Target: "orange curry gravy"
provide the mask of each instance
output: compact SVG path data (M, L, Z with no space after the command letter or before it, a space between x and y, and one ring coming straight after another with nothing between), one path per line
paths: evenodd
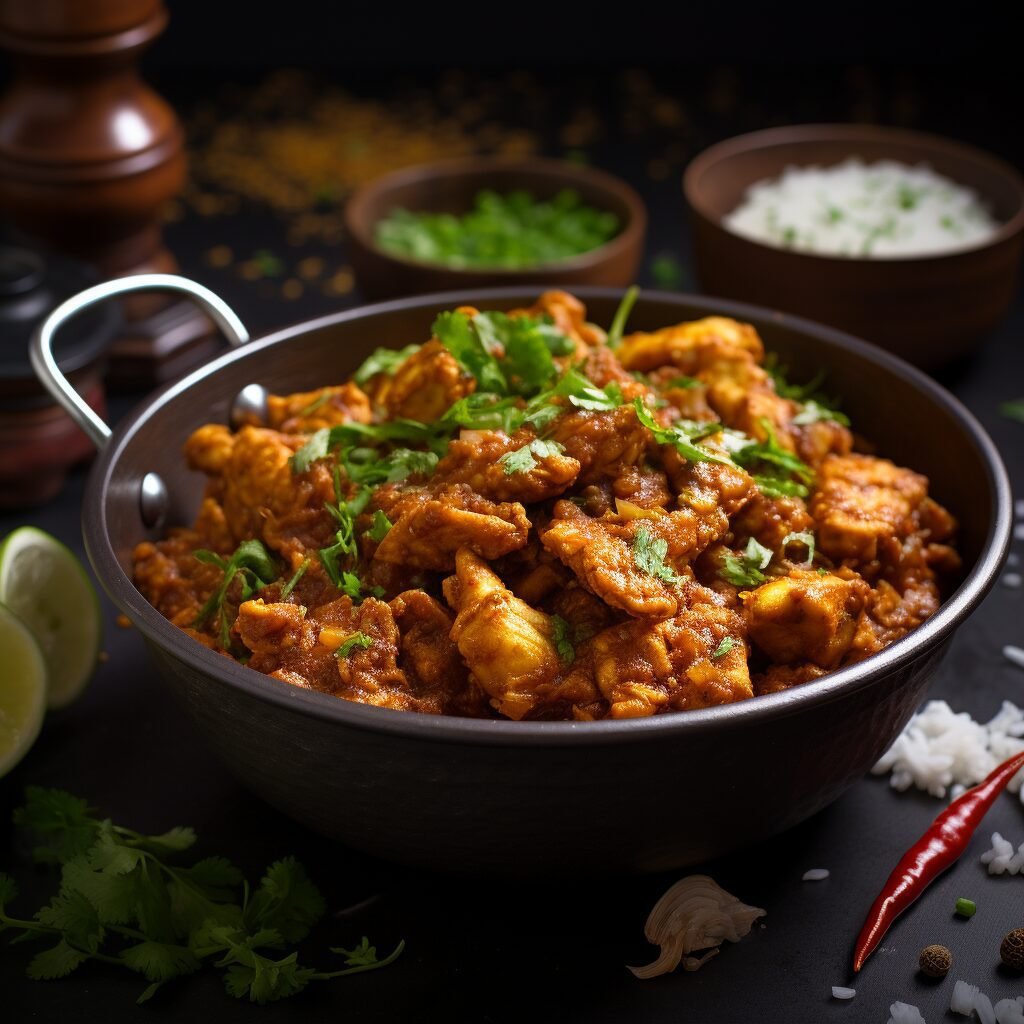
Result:
M874 455L858 454L844 417L777 381L765 367L762 343L753 327L717 316L626 336L614 350L574 296L548 291L531 308L505 317L465 308L438 320L435 337L410 353L375 358L348 383L271 399L266 426L201 426L185 445L185 458L209 483L195 523L134 551L136 584L153 605L194 640L287 683L393 709L465 716L579 720L646 716L728 703L802 684L878 651L924 621L940 604L938 576L957 569L953 517L928 496L928 479Z

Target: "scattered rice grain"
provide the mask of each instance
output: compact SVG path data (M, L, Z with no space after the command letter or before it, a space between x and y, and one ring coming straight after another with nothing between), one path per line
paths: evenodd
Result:
M898 1001L890 1005L890 1016L888 1024L926 1024L925 1020L917 1006Z
M843 1000L848 1000L854 998L856 994L856 990L852 988L837 986L832 986L831 990L833 998Z
M1022 578L1021 574L1014 572L1005 572L1001 581L1004 586L1008 588L1015 589L1020 587L1022 583Z
M1024 669L1024 649L1013 645L1005 645L1002 650L1003 656L1015 665Z
M827 869L815 868L807 871L803 874L802 879L804 881L819 881L827 879L830 873Z
M961 980L957 980L952 991L950 1006L952 1012L969 1017L974 1011L976 997L979 993L979 988Z

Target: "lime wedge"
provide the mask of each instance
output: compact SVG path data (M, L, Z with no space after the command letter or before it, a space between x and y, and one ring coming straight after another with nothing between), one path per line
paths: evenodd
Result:
M34 742L41 728L46 708L46 668L42 653L28 628L8 609L0 605L0 649L3 653L0 663L0 778L19 762Z
M0 545L0 601L28 627L42 651L47 670L47 705L52 708L63 708L78 696L91 678L99 655L102 633L101 613L97 594L82 564L70 550L52 536L36 528L26 526L14 530Z

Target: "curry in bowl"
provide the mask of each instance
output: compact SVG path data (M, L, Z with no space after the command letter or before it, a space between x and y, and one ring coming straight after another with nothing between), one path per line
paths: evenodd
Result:
M465 307L440 314L426 344L376 351L346 383L270 399L266 424L201 426L187 441L184 457L210 480L196 522L134 551L135 583L157 609L196 640L281 681L364 703L427 713L526 720L586 720L638 717L719 705L788 688L865 658L898 639L938 610L942 577L958 568L952 516L929 497L927 478L866 451L843 416L811 388L791 386L770 362L753 327L717 316L622 337L620 316L608 332L587 321L584 305L564 292L547 292L531 307L506 314Z

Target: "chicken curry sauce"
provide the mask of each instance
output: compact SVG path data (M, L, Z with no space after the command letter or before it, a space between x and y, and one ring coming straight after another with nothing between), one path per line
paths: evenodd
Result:
M465 307L438 315L430 341L400 350L378 349L345 384L269 399L267 422L236 430L214 423L197 429L185 444L185 458L209 479L196 523L134 550L135 582L153 606L194 639L280 681L358 702L425 713L524 720L587 720L648 716L728 703L800 685L881 650L925 620L940 604L939 579L958 567L952 516L929 497L926 477L855 449L847 418L812 390L789 385L767 359L753 327L720 316L622 336L619 316L609 333L589 322L580 300L552 290L529 308L500 314Z

